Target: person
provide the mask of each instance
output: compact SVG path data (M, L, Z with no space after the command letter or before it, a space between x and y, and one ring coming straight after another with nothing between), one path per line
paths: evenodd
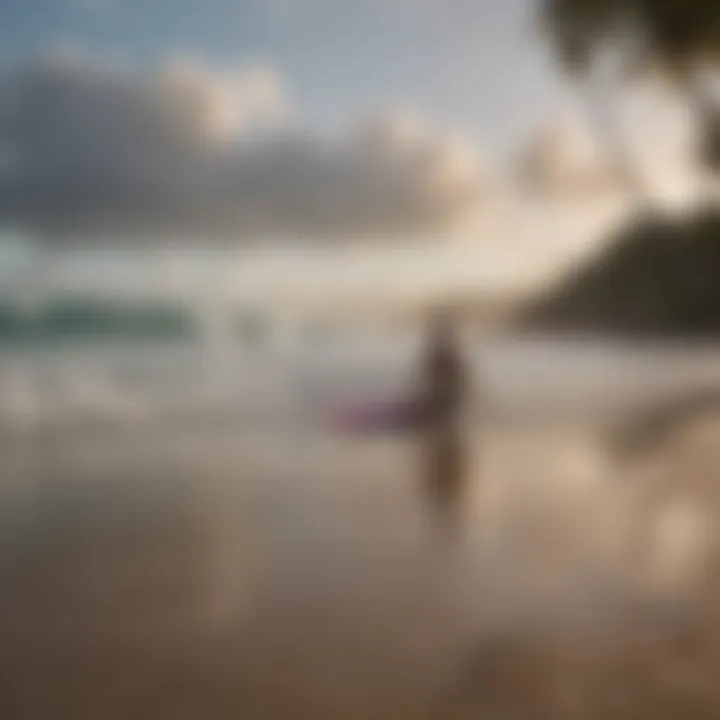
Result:
M444 520L455 522L466 480L465 451L463 440L463 420L468 394L468 372L458 343L455 318L449 310L445 309L436 313L432 319L428 340L423 359L421 380L423 444L426 463L425 472L425 490L434 509L439 512Z

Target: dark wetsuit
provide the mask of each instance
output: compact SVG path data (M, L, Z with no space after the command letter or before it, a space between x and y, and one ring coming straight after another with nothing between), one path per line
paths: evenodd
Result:
M453 346L444 343L430 349L425 364L425 412L428 426L436 428L453 427L459 422L465 400L466 388L465 368L459 354Z

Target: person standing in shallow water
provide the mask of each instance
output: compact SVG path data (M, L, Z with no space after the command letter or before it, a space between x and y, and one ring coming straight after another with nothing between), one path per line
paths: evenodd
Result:
M433 318L423 360L421 386L423 414L422 442L425 465L424 489L433 510L444 523L456 524L466 482L466 461L463 437L463 422L468 394L468 372L458 342L456 324L451 312L445 311L439 313Z

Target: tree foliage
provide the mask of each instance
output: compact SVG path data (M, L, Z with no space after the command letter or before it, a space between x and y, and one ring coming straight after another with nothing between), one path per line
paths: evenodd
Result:
M713 170L720 171L720 115L715 101L706 91L701 81L703 71L720 66L720 0L541 0L541 21L556 47L562 66L573 72L588 72L603 51L610 50L619 61L622 69L629 74L646 68L662 72L686 90L700 122L702 135L700 151L700 160Z
M720 62L720 3L716 0L542 0L542 21L552 36L564 65L572 70L585 69L603 47L612 47L626 63L628 68L633 69L638 63L656 67L682 76L702 65Z

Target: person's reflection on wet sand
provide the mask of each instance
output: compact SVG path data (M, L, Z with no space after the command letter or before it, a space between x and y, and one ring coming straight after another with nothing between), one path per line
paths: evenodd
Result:
M466 462L462 423L468 390L467 371L458 342L454 317L448 310L439 312L433 317L422 367L422 385L423 423L421 440L424 465L423 470L423 490L433 515L433 522L439 524L442 530L455 534L459 530L460 516L466 483Z

